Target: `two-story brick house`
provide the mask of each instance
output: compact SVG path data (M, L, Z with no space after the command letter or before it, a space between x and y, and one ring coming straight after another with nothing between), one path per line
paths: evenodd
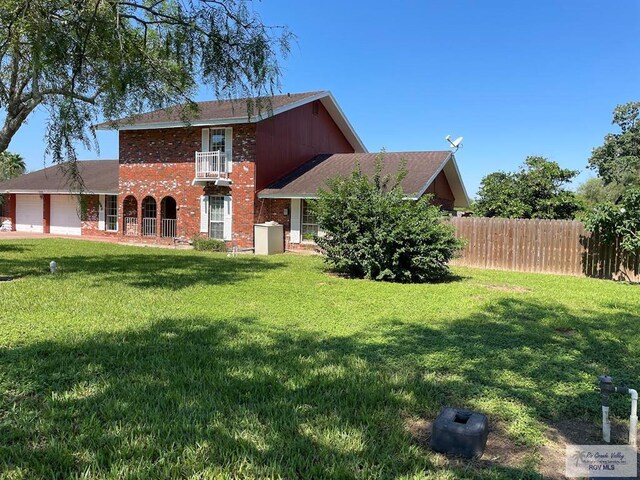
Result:
M314 196L328 178L349 173L358 165L365 171L372 168L375 155L369 153L329 91L273 96L269 111L250 117L244 102L218 101L200 103L198 115L186 126L178 111L164 110L141 115L132 120L98 125L100 129L117 128L119 132L119 161L83 161L81 165L86 189L82 194L82 208L73 209L71 199L81 193L63 189L64 177L54 167L0 183L0 192L10 194L4 214L12 220L14 229L50 233L117 235L148 241L165 241L176 237L191 238L198 234L226 240L231 247L253 248L253 227L255 223L274 220L284 224L288 242L293 245L304 241L318 228L304 200ZM409 173L403 184L406 194L415 198L429 192L444 209L468 206L468 201L452 152L386 153L385 168L393 172L403 160Z

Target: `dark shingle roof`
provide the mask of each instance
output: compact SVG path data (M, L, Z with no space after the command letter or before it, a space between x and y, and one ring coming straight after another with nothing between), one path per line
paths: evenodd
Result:
M76 193L78 189L71 189L69 179L58 165L22 175L0 183L0 193ZM118 168L119 164L118 160L91 160L89 161L78 161L79 172L84 183L84 193L117 194L119 177Z
M279 196L313 196L322 188L326 188L326 180L338 176L349 176L359 163L362 172L370 177L374 173L376 154L372 153L340 153L319 155L295 170L289 175L275 182L260 192L260 197ZM407 175L401 183L404 193L410 196L415 196L421 193L443 167L451 155L451 151L428 151L426 152L388 152L384 154L382 174L394 174L399 171L402 161L406 162Z
M190 122L195 122L227 120L249 120L248 98L234 100L221 100L197 102L199 110L194 119L190 118ZM175 122L183 122L181 106L175 108L159 110L139 115L133 118L119 120L114 124L110 122L105 122L95 126L99 129L107 129L119 126L148 125L161 124ZM268 115L270 111L275 111L279 109L322 94L329 94L325 90L301 93L278 95L251 100L259 102L260 108L251 114L255 115L259 113Z

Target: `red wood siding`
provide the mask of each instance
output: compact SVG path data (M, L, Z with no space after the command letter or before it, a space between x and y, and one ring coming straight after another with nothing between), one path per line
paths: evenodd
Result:
M440 206L446 210L453 210L454 208L455 197L451 189L448 181L444 172L440 172L436 178L427 189L425 193L433 195L433 203Z
M326 153L353 153L354 149L342 133L320 101L316 101L296 108L259 122L256 126L256 190L259 191L275 181L311 159L316 155Z

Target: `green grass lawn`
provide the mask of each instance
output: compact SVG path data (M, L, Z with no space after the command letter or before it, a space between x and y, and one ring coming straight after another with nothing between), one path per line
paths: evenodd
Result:
M569 417L597 421L600 414L599 396L593 389L597 375L607 372L630 385L640 385L636 367L640 364L640 287L598 280L458 268L456 281L429 285L397 285L345 279L327 275L319 257L286 255L259 258L49 239L0 242L0 274L19 275L20 279L0 283L0 478L439 478L535 478L547 424ZM407 421L433 418L444 405L462 406L487 412L493 424L503 425L509 442L529 452L518 465L477 469L470 465L448 463L419 444L407 431ZM627 398L616 400L611 409L622 417L628 416ZM57 260L60 273L50 276L47 263Z

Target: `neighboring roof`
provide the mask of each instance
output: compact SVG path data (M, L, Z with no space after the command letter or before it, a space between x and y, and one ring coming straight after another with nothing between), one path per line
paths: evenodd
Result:
M23 175L0 183L0 193L51 193L66 194L79 193L77 189L71 189L68 178L60 166L55 165L50 167ZM78 169L84 185L83 193L106 194L118 194L119 164L118 160L90 160L88 161L78 161Z
M314 198L320 189L327 188L326 180L338 176L349 176L359 163L361 171L369 177L374 173L376 154L364 153L340 153L319 155L281 179L275 182L258 194L258 198ZM407 174L400 184L407 197L415 199L421 197L440 172L444 171L455 198L454 206L459 207L468 207L469 200L453 155L451 151L429 151L425 152L385 152L384 157L382 175L395 174L404 161Z
M197 102L199 110L195 118L191 118L187 123L192 126L201 126L224 125L243 123L254 123L317 100L322 103L356 152L367 152L366 148L337 103L330 91L315 91L313 92L279 95L261 98L262 107L259 114L249 116L247 109L247 99L209 101ZM185 122L181 115L183 109L179 107L142 114L132 118L122 119L112 122L106 122L96 125L96 129L103 130L115 129L122 130L129 130L171 128L185 127Z

